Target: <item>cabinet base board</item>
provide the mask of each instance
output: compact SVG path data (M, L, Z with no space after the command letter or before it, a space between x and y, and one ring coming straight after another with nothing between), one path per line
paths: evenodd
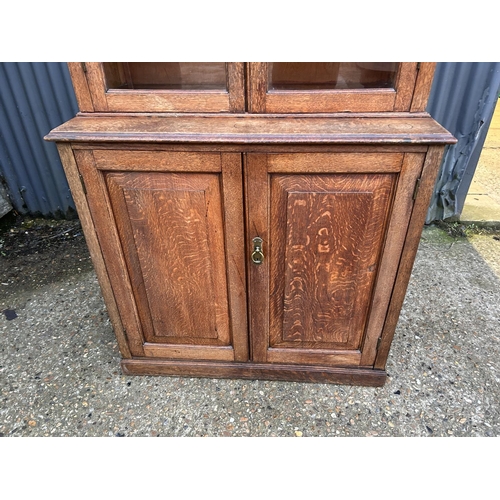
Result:
M214 362L206 361L177 361L146 358L133 358L121 360L122 372L127 375L157 375L195 377L246 379L254 379L305 382L340 384L379 387L384 385L387 377L385 370L365 368L349 368L275 364L237 363Z

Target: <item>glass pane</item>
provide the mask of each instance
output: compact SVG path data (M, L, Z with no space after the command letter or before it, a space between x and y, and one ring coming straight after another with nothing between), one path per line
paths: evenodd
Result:
M103 63L107 89L156 89L179 90L226 90L226 66L224 62L216 63L144 62L133 62L121 63Z
M354 63L350 62L303 62L299 63L277 62L268 64L268 90L306 90L384 88L393 88L399 63L363 62Z

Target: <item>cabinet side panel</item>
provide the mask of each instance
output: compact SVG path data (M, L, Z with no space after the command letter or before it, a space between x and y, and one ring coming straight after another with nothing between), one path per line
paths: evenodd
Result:
M375 369L384 369L396 327L410 277L420 238L424 224L430 199L444 151L444 146L431 146L425 160L422 172L420 188L414 204L395 284L381 338L380 344L375 361Z
M127 358L131 358L131 354L121 320L104 261L87 201L82 187L76 162L70 144L58 143L58 149L75 204L92 260L99 282L110 320L114 330L122 357Z
M425 154L405 154L401 172L398 179L397 186L389 221L383 252L372 299L371 310L362 351L361 365L372 366L376 355L376 346L382 330L394 284L413 204L413 194L417 180L420 176Z
M135 356L143 356L143 333L136 305L133 299L133 289L129 278L119 237L105 182L102 173L96 169L91 150L79 150L74 153L87 190L87 198L92 217L109 278L120 314L121 320L126 331L131 354Z

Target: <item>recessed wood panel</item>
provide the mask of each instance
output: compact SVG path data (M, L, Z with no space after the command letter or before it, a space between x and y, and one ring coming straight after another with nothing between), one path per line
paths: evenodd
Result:
M379 260L391 195L396 176L391 174L370 175L366 174L340 175L272 175L271 180L271 217L272 223L270 267L270 347L310 349L343 349L354 350L360 348Z
M177 344L230 345L229 319L225 262L224 237L219 180L216 174L138 173L107 173L106 178L123 246L132 278L147 341Z

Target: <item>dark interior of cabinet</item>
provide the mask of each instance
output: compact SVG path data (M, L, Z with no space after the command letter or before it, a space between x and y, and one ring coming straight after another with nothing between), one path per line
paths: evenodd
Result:
M108 62L103 65L107 89L137 89L192 90L227 90L226 63L221 62Z
M320 90L382 88L393 88L398 70L398 63L372 62L348 63L340 62L276 62L268 64L268 90Z

